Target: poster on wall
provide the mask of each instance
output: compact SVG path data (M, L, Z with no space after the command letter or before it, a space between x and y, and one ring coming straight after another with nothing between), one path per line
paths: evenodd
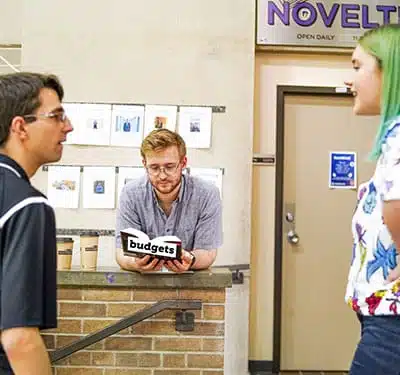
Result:
M146 137L152 130L165 128L175 132L176 127L177 113L177 106L169 105L146 105L145 110L145 120L144 137Z
M110 144L113 146L136 147L140 147L143 138L144 118L144 106L134 105L112 105L112 112L111 137Z
M83 170L83 191L82 204L83 208L101 208L110 209L115 208L115 167L87 167L85 166Z
M222 193L223 173L223 169L219 168L211 168L189 167L189 174L193 176L196 176L200 178L210 182L215 185L218 189L220 193L221 199L222 197Z
M329 161L329 188L334 189L356 189L357 185L357 167L356 152L330 152Z
M359 38L365 31L387 23L400 23L400 0L377 0L373 1L365 0L318 1L291 0L287 1L279 0L257 0L257 45L266 45L333 47L347 48L355 47Z
M135 167L119 167L118 170L117 191L117 199L119 203L121 193L124 186L131 181L136 179L140 179L142 177L146 174L146 171L144 167L140 167L139 166Z
M47 196L50 204L54 207L75 209L79 207L80 184L80 176L81 174L79 166L49 166L48 169L47 192Z
M67 114L71 121L74 131L67 138L67 144L94 145L110 145L111 113L111 104L75 103L64 103L63 105Z
M211 142L212 111L211 107L189 107L180 107L179 120L179 127L178 129L179 133L185 141L187 148L210 148Z

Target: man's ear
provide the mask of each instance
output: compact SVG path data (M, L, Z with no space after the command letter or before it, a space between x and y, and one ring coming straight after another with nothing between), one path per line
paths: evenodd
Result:
M10 129L10 133L11 133L18 137L19 139L23 140L27 138L27 128L26 130L27 125L23 117L21 116L17 116L12 119Z
M142 162L142 164L145 168L146 166L146 161L143 157Z
M181 163L182 169L186 168L187 164L187 157L185 156L182 158L182 162Z

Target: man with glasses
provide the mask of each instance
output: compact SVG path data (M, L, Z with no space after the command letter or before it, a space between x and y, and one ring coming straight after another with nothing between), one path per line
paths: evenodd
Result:
M62 155L63 143L72 127L60 103L63 97L63 88L55 76L30 73L16 73L0 76L0 239L1 243L0 272L0 374L23 374L48 375L52 373L47 351L39 332L40 329L54 328L57 324L56 297L56 230L54 213L45 196L30 184L30 179L43 164L59 161Z
M117 212L116 235L116 260L123 269L137 271L149 271L160 270L164 265L168 270L178 273L184 272L190 269L196 270L208 268L215 260L218 248L222 245L222 211L219 189L211 183L183 173L187 163L186 148L184 141L180 135L167 129L158 129L151 132L142 142L141 151L142 161L147 173L142 179L132 181L125 185L122 191ZM162 261L147 255L142 258L125 256L122 249L120 231L128 228L135 228L147 234L151 239L157 237L171 235L177 236L182 242L182 260Z

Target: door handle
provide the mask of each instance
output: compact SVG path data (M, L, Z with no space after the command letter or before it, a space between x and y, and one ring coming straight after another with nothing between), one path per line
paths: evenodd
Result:
M300 239L296 232L294 230L290 230L287 235L288 242L294 245L296 245L298 244Z

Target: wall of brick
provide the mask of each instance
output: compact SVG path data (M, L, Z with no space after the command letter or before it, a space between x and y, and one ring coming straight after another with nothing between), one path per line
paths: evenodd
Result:
M58 307L59 317L57 329L45 331L42 335L49 351L62 347L88 334L98 330L162 299L198 299L203 301L203 309L195 312L195 328L193 332L176 332L175 327L175 311L164 311L142 322L56 363L54 367L54 375L190 375L222 375L224 364L225 289L201 290L162 290L115 288L100 289L94 288L61 288L58 292Z

